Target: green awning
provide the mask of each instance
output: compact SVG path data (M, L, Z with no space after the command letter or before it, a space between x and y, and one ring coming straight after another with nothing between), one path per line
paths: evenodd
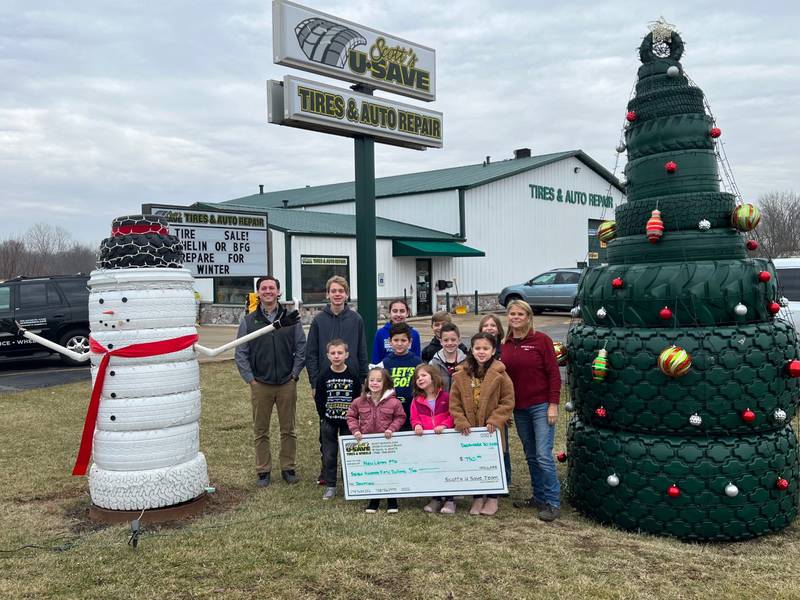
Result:
M456 242L446 241L425 241L403 240L393 240L392 245L392 253L393 257L420 257L435 256L458 257L481 257L486 256L484 252Z

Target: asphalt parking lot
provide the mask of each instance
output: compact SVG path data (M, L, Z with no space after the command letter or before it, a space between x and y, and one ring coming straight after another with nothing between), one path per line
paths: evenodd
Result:
M89 366L65 366L56 355L44 355L39 357L4 360L0 363L0 394L84 381L88 384L92 381ZM549 313L535 317L535 324L538 330L545 332L556 341L564 341L571 320L568 313ZM227 326L198 326L201 345L214 348L235 339L237 327L232 325ZM464 342L468 344L470 336L476 332L480 319L485 315L454 315L453 320L460 328ZM409 322L420 332L423 348L432 336L429 318L411 318ZM233 358L234 351L231 350L215 358L199 357L200 362L228 360ZM500 315L504 323L504 316Z

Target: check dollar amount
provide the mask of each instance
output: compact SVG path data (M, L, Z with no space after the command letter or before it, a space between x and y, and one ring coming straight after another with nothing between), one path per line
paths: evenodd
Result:
M359 443L353 436L343 436L339 440L346 499L393 497L417 497L459 495L501 494L508 492L499 430L491 434L484 428L473 428L467 437L453 430L446 430L440 434L425 432L421 437L412 432L395 433L391 439L387 439L381 434L364 435Z

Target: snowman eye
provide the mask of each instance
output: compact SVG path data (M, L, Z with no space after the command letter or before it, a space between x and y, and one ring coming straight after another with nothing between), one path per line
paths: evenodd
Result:
M110 418L111 421L115 421L116 420L116 416L115 415L111 415Z
M100 304L103 304L104 303L104 299L100 298L99 301Z
M122 300L123 303L125 303L129 300L125 297L123 297Z

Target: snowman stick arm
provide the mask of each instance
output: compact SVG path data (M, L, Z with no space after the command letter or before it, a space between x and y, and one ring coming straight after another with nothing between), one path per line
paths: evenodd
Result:
M90 353L77 353L67 348L49 340L31 332L23 328L17 324L21 335L27 339L31 340L59 353L68 357L73 360L80 362L84 362L88 361L90 357Z
M195 344L194 347L196 351L206 356L213 357L238 346L251 340L271 332L275 329L275 326L271 324L234 340L214 349L205 347L199 344Z

